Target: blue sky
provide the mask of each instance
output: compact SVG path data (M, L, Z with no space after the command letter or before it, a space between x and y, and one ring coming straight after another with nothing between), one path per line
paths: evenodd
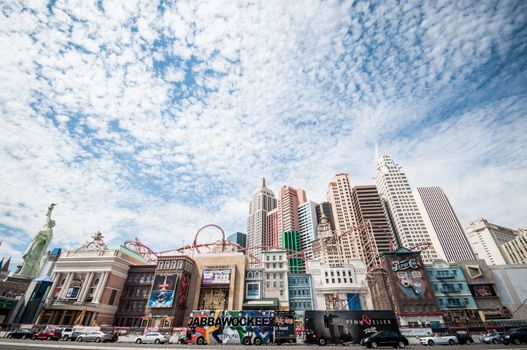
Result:
M76 247L98 229L114 244L138 236L155 249L167 249L189 241L201 226L215 222L229 232L245 230L248 199L263 175L274 190L285 184L306 189L310 200L324 201L327 184L337 172L348 171L353 185L373 183L373 145L375 140L404 167L413 186L443 186L463 224L481 217L514 228L526 225L527 153L527 1L444 1L420 2L314 1L139 1L123 0L74 3L65 0L43 3L18 1L0 4L0 137L1 186L0 191L0 253L18 259L33 234L42 226L48 203L56 201L54 246Z

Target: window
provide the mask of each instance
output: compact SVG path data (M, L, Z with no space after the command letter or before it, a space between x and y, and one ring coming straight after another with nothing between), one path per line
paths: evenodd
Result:
M113 305L114 304L117 290L113 289L112 290L110 297L108 305L109 303L109 305Z
M276 255L273 255L273 261L277 260L276 259Z

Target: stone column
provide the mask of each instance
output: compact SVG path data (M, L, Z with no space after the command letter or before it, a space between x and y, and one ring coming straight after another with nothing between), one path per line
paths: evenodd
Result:
M90 288L93 277L94 272L88 272L79 294L79 296L77 300L78 302L82 302L85 300Z
M97 277L97 276L94 272L94 280L99 279L99 280L98 284L95 287L94 293L93 294L93 298L92 302L95 302L96 300L97 294L98 294L101 287L102 279L103 281L104 272Z
M69 272L66 277L64 285L62 287L59 297L59 299L64 299L66 296L68 289L69 286L74 276L74 273L70 272Z
M105 285L108 279L109 273L107 270L103 275L100 281L100 287L97 293L95 300L96 303L100 303L103 293L104 293Z
M50 297L53 297L53 292L57 285L60 280L61 276L61 273L54 273L53 276L53 283L50 289Z

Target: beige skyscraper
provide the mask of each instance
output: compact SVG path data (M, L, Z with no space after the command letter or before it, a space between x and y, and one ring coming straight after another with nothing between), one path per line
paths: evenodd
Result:
M342 236L341 240L343 257L345 261L351 259L362 258L362 251L359 236L359 231L357 227L357 221L352 200L352 192L347 173L337 173L334 179L328 184L327 197L330 204L335 224L335 230L337 235Z
M247 240L248 246L257 247L265 246L267 242L266 236L267 232L267 216L268 212L276 208L277 202L273 192L268 188L266 187L265 178L262 178L262 182L260 186L253 194L249 206L249 212L247 222ZM261 260L261 249L256 249L252 252Z
M388 214L392 217L395 230L403 246L412 250L422 250L421 256L425 264L429 264L434 260L440 258L444 258L444 254L438 255L437 249L443 250L438 244L435 244L426 228L421 212L419 210L408 180L406 174L399 165L395 163L389 155L376 150L376 158L374 161L374 165L376 173L376 185L381 198L385 199L388 206Z

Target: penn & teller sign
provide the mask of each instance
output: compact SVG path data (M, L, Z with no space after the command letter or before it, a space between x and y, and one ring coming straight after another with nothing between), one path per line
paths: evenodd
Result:
M410 269L417 269L421 266L419 262L416 258L405 259L407 260L393 261L392 264L392 271L396 272L398 271L402 271Z

